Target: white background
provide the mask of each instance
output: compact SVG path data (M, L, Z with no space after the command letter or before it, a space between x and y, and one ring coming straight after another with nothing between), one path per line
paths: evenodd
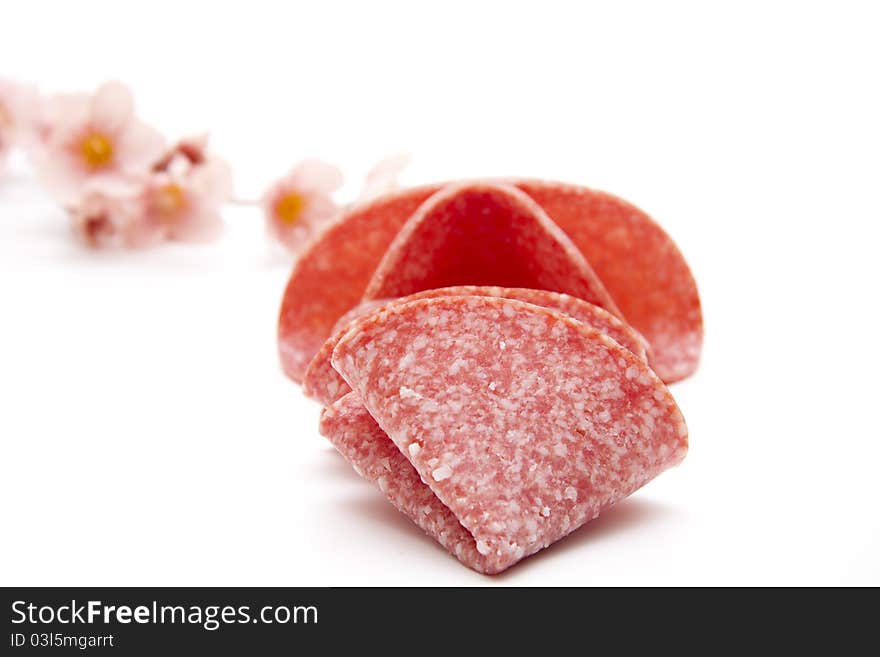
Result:
M20 169L0 183L0 579L5 585L680 584L880 584L877 255L880 214L880 22L870 3L666 3L619 3L600 9L573 2L182 3L4 2L0 74L32 80L48 91L91 89L106 78L119 78L133 86L141 116L173 136L210 128L215 148L235 165L239 197L252 198L301 157L318 156L343 166L355 191L365 170L384 154L405 151L415 156L404 183L472 176L517 175L564 179L612 191L647 209L676 238L696 274L704 304L707 340L699 373L673 389L691 428L691 452L685 462L569 538L495 579L473 574L444 553L356 476L316 431L318 408L281 375L276 361L275 319L290 262L267 242L257 209L230 208L224 241L208 247L167 246L147 253L87 253L71 239L64 216Z

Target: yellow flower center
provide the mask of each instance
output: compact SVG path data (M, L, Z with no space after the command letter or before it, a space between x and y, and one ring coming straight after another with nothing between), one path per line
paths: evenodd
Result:
M179 212L187 205L186 192L177 183L169 183L155 190L153 200L153 207L163 218L168 219Z
M114 152L113 145L109 138L103 134L94 132L87 135L79 144L80 154L88 167L94 170L100 169L108 165L113 158Z
M289 192L277 200L274 207L275 213L280 222L288 226L293 226L299 219L306 205L306 200L302 195L296 192Z
M12 118L11 114L4 105L0 102L0 129L8 128L12 126Z

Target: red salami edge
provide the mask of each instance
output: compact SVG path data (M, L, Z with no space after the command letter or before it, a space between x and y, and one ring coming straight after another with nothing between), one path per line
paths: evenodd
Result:
M543 208L580 249L617 304L627 321L647 339L651 346L651 364L658 374L667 384L690 376L697 367L702 346L703 328L701 304L695 280L686 261L673 240L650 216L635 206L610 194L575 185L535 180L518 180L515 184Z

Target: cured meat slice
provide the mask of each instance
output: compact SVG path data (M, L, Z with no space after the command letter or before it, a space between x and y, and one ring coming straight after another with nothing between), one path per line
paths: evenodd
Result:
M358 321L335 347L332 361L373 418L441 504L447 508L471 537L475 551L453 548L453 553L465 564L483 573L497 573L566 535L683 459L687 449L687 426L666 387L643 361L603 334L559 312L511 299L472 296L422 299L381 309ZM423 520L412 515L425 494L398 461L388 461L385 487L391 501L423 527ZM382 439L359 415L371 442ZM357 441L351 424L347 441ZM352 459L362 472L365 462Z
M334 325L331 334L332 337L341 331L345 332L348 326L371 311L372 311L396 300L389 298L387 299L375 299L361 302L341 316Z
M396 300L375 300L364 302L344 315L337 324L331 337L320 349L306 371L303 381L303 390L306 395L327 406L347 393L350 388L332 366L330 360L332 352L338 342L356 320L383 306L408 302L424 298L452 296L483 296L515 299L540 306L558 310L604 333L642 359L647 361L645 340L638 333L606 311L590 303L569 295L541 290L487 286L455 286L424 291Z
M696 369L701 349L703 331L701 305L695 281L685 260L673 240L645 213L629 203L609 194L578 186L539 181L522 181L516 184L546 211L583 253L629 323L646 337L651 346L651 363L658 375L668 383L685 378Z
M462 183L448 186L425 202L407 222L389 247L366 289L364 300L403 296L428 289L464 284L532 288L568 293L604 308L619 316L616 306L585 258L552 220L525 194L511 186L489 183Z
M472 535L464 529L455 516L421 480L417 471L390 440L367 411L356 394L350 392L323 411L321 416L320 431L352 465L361 476L378 486L395 507L411 519L430 536L463 562L479 570L483 558L477 551Z
M644 212L613 195L579 186L547 181L506 181L524 191L555 221L584 255L627 321L647 338L652 346L652 362L660 377L669 382L683 379L696 368L702 343L702 316L697 288L687 264L671 238ZM448 185L440 184L397 192L343 213L302 255L293 270L284 295L279 320L279 350L284 373L299 382L310 360L329 336L336 321L360 301L375 270L404 223L427 198Z
M329 336L334 323L347 311L357 305L371 276L383 254L405 221L439 186L411 189L385 196L346 211L305 250L294 267L283 296L278 326L279 354L283 370L293 380L300 381L310 360Z

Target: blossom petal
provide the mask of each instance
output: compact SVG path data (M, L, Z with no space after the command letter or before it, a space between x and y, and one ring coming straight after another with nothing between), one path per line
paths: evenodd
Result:
M147 179L140 176L125 177L112 173L107 174L99 174L90 177L82 183L86 189L97 191L107 195L122 198L126 198L135 196L142 191Z
M131 93L125 85L117 82L104 83L96 92L91 103L91 119L96 128L112 133L120 131L134 116L134 101Z
M219 158L212 156L207 159L200 165L192 169L190 174L192 188L204 198L206 202L217 204L225 202L231 198L233 191L233 178L231 168L227 162Z
M406 154L396 154L385 158L375 165L367 174L364 186L359 196L358 201L367 201L392 191L398 188L398 180L400 173L410 164L410 156Z
M39 95L34 85L0 78L0 132L0 147L14 143L27 147L35 141L37 134L37 122L39 115Z
M38 121L38 137L45 145L53 141L62 145L71 132L77 130L89 120L90 97L86 94L58 94L48 98L43 101Z
M86 177L81 170L70 162L70 158L63 153L45 147L37 150L32 156L37 176L40 182L53 197L58 202L63 205L69 205L78 201L82 194L82 187Z
M154 246L164 241L166 235L164 227L160 224L151 220L148 216L144 215L136 218L127 225L123 234L123 241L126 246L133 249L142 249Z
M156 160L160 158L165 148L165 139L160 133L147 124L137 120L132 120L118 136L119 160L119 166L129 174L145 174Z
M325 194L331 194L340 188L345 180L338 167L318 160L308 159L297 164L289 176L296 181L296 185L302 189Z
M224 226L223 221L218 209L207 204L198 204L198 206L192 209L183 220L176 222L169 230L169 237L178 241L192 243L201 243L215 240L222 234Z

